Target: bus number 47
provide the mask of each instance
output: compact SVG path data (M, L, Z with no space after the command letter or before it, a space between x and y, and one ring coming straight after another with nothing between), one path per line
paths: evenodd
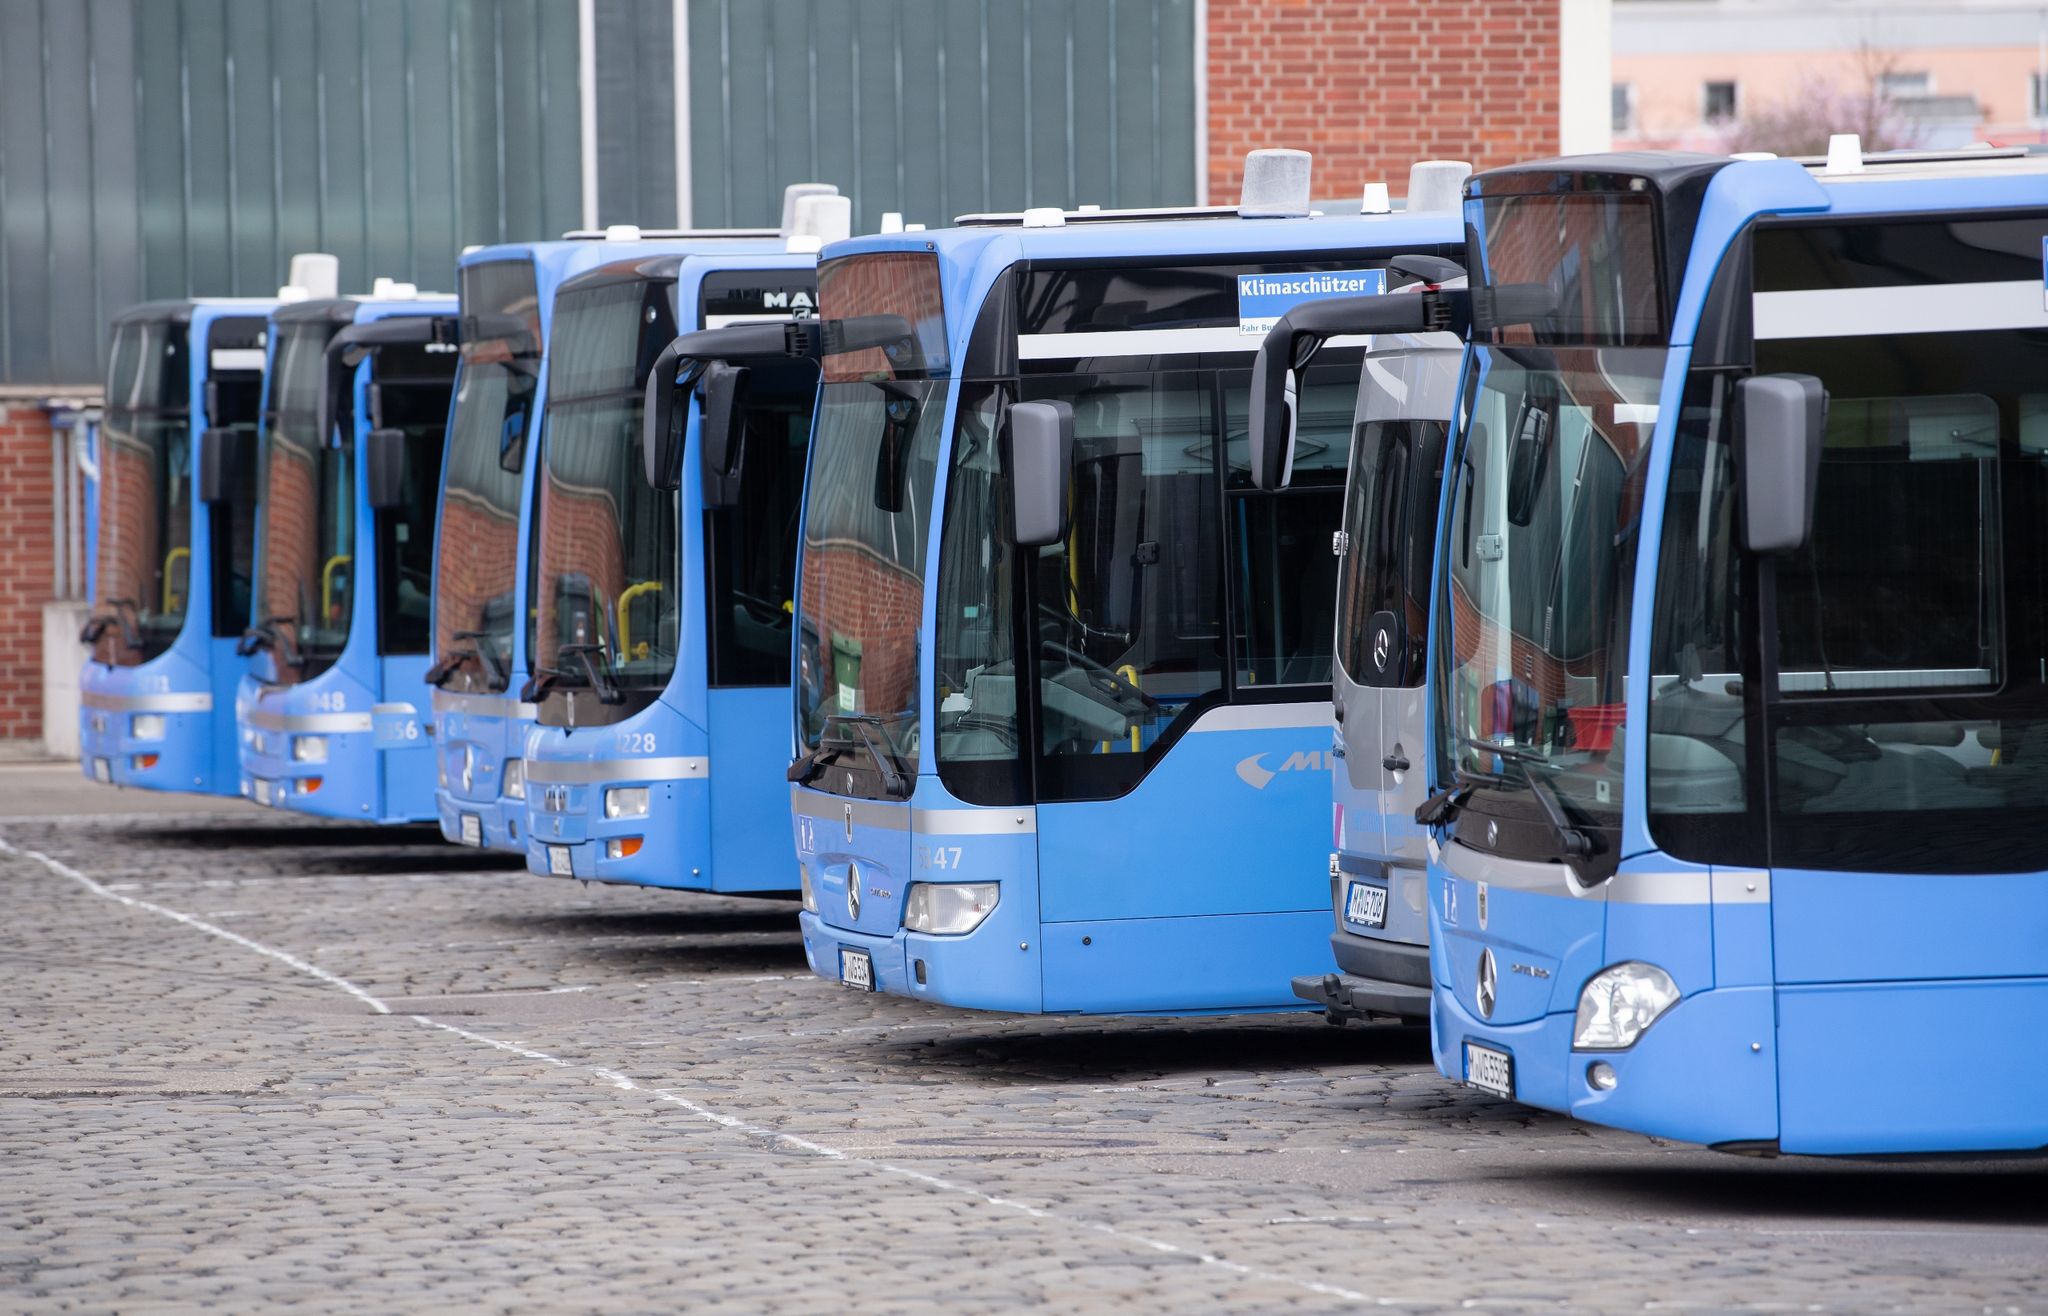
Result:
M927 869L946 869L957 870L961 864L962 847L940 847L919 847L919 867Z

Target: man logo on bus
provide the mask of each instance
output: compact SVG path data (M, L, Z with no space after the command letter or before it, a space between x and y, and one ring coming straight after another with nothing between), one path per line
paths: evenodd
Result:
M1268 769L1262 764L1263 754L1254 755L1240 761L1235 768L1236 774L1247 784L1255 789L1264 790L1280 772L1322 770L1327 766L1321 751L1295 751L1276 769Z

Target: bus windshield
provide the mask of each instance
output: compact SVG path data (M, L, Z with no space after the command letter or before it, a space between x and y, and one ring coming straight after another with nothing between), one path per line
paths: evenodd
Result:
M101 629L94 656L103 663L126 666L142 663L166 651L182 629L189 599L192 507L192 463L187 326L165 320L121 322L114 333L104 421L101 430L103 516L99 551L96 612L111 623Z
M1467 204L1489 292L1517 285L1540 290L1514 323L1478 323L1461 409L1462 446L1445 475L1452 487L1441 532L1442 591L1433 615L1438 670L1433 692L1440 761L1472 788L1528 797L1563 830L1618 833L1623 805L1621 738L1631 593L1642 485L1668 351L1655 345L1662 298L1655 259L1654 203L1648 196L1504 196ZM1510 828L1495 848L1504 855L1535 832ZM1555 849L1513 854L1517 858L1553 858ZM1589 843L1589 850L1612 857L1614 846Z
M673 281L628 278L563 289L556 302L530 559L529 652L543 691L538 720L552 726L613 723L649 705L665 687L677 664L679 621L678 494L649 486L642 471L641 432L644 386L654 358L677 335Z
M477 655L449 671L445 687L457 691L504 691L509 684L514 630L521 481L538 383L541 351L540 308L533 262L521 259L477 263L462 269L461 359L448 443L441 515L445 543L460 549L439 554L435 584L434 653L443 661L465 652Z
M323 672L338 655L348 636L354 578L353 434L349 426L340 426L332 444L319 411L326 347L340 326L323 318L280 322L270 381L270 412L260 448L261 522L256 626L276 638L266 650L273 683L292 684Z

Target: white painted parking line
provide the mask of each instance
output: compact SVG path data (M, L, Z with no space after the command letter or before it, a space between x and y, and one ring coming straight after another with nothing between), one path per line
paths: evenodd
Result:
M425 1015L405 1015L417 1024L553 1068L584 1073L618 1090L646 1095L757 1143L814 1158L880 1172L939 1191L1160 1254L1183 1257L1253 1282L1291 1288L1346 1302L1372 1302L1367 1294L1298 1276L1280 1274L1234 1262L1208 1252L994 1194L940 1176L836 1148L762 1125L704 1104L672 1089L645 1085L610 1068L568 1060L518 1043L478 1033ZM268 946L188 914L114 890L47 853L15 846L0 836L0 853L27 858L78 884L94 895L163 917L237 945L348 993L378 1014L391 1014L390 1006L365 989L292 953Z

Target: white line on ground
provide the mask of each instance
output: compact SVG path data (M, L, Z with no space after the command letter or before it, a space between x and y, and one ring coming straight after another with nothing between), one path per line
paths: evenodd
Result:
M1288 1287L1350 1302L1372 1302L1364 1293L1316 1281L1255 1268L1208 1253L1099 1222L1063 1214L911 1168L855 1154L724 1113L667 1088L649 1087L611 1069L575 1062L422 1015L408 1015L418 1024L550 1067L586 1073L620 1090L646 1094L702 1120L762 1143L833 1162L854 1165L898 1177L944 1193L976 1199L988 1205L1166 1255L1182 1256L1251 1281ZM25 857L107 899L172 920L240 946L346 992L378 1014L392 1013L382 1000L348 980L297 957L179 911L118 892L47 853L15 846L0 836L0 853Z

